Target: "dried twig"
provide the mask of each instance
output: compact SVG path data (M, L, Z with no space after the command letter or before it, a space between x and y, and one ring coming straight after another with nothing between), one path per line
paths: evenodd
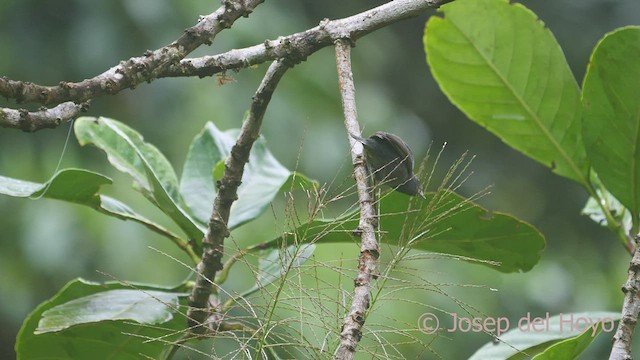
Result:
M623 304L622 315L616 333L613 338L613 345L609 360L628 360L632 359L631 348L634 330L640 314L640 244L639 242L640 238L636 235L635 242L635 251L629 265L628 274L628 278L622 289L625 295Z
M370 305L371 283L376 277L376 271L379 254L379 248L375 233L376 213L371 188L368 180L366 167L363 160L363 147L350 134L360 134L355 99L355 90L351 68L350 52L352 43L350 39L342 39L335 42L338 77L347 133L347 137L350 141L355 180L360 206L360 217L358 229L361 239L358 274L354 282L355 289L350 310L344 320L340 336L340 344L335 354L335 359L353 359L357 345L362 336L362 330L366 317L366 312Z

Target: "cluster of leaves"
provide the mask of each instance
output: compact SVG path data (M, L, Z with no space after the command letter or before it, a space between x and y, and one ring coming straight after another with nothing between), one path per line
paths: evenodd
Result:
M200 244L216 192L216 182L224 173L224 161L235 141L238 130L219 131L211 122L194 139L189 150L180 181L164 155L133 129L113 119L84 117L77 120L74 129L79 143L95 145L106 153L109 161L116 169L131 176L134 188L172 220L185 234L178 235L134 210L124 202L102 194L102 186L112 183L109 177L83 169L63 169L43 185L0 176L0 193L16 197L47 198L62 200L84 205L110 216L139 223L169 239L189 255L195 265L199 260ZM140 284L95 284L78 279L72 281L50 300L42 304L25 320L16 345L19 358L38 358L38 352L82 358L88 338L114 340L102 343L104 354L143 354L156 358L166 357L179 334L185 333L184 302L191 283L187 282L172 289ZM414 249L449 254L505 272L528 271L537 263L544 245L543 236L531 226L506 214L492 213L445 189L427 194L427 200L417 202L400 193L387 193L381 201L382 225L386 233L381 240L394 245L409 241ZM216 280L225 295L224 282L235 259L255 251L259 258L255 285L224 303L230 306L285 276L288 270L301 266L312 256L316 244L353 241L349 233L358 227L358 212L355 208L337 219L320 219L313 217L282 236L265 243L253 244L232 257ZM232 208L229 226L232 230L258 217L279 192L301 188L314 190L318 185L301 174L285 169L267 149L263 139L255 144L239 190L239 198ZM138 342L126 338L135 332ZM74 336L82 329L84 336ZM59 341L62 333L66 341Z
M635 61L640 53L638 42L640 27L628 27L616 30L604 37L594 49L581 91L558 44L552 34L533 13L521 5L498 0L466 1L462 0L442 7L445 18L432 17L425 28L424 44L428 62L434 76L449 99L471 119L489 130L518 151L551 168L554 173L579 183L593 199L587 208L589 214L621 236L623 244L627 245L627 232L638 233L640 158L638 152L640 120L640 105L637 100L640 74L640 65ZM632 222L625 229L623 218L628 211Z
M628 247L627 232L638 230L639 191L637 157L640 104L633 100L640 83L640 66L634 61L640 54L640 28L624 28L607 35L595 48L581 92L554 37L535 16L523 6L502 0L460 0L441 7L445 16L429 19L425 31L424 43L430 68L444 92L465 114L523 153L551 168L555 173L580 183L592 198L584 210L596 220L612 229ZM107 176L81 169L62 169L44 185L0 176L0 193L15 197L50 198L81 204L118 219L132 220L169 239L187 254L194 264L200 261L201 242L216 194L216 183L224 173L224 164L239 130L220 131L210 122L192 141L180 180L164 155L134 130L117 121L104 118L81 118L75 122L75 134L81 145L93 144L105 152L111 165L132 177L134 188L171 219L184 234L177 234L132 209L126 202L101 194L102 186L112 183ZM50 300L40 305L24 322L16 346L19 358L61 357L92 358L97 351L116 357L131 356L168 357L178 338L187 332L183 306L190 282L168 289L148 285L96 284L74 279ZM417 200L392 192L380 198L381 227L384 231L381 241L418 250L448 254L504 272L528 271L537 263L545 241L534 227L506 214L490 212L444 188L427 194L427 200ZM236 256L255 251L259 258L255 284L236 298L244 298L285 277L290 269L303 266L319 244L352 241L349 233L358 227L358 212L354 210L332 220L313 217L273 240L243 249ZM282 192L300 188L315 191L317 183L282 166L267 149L263 139L255 143L228 223L230 230L251 222ZM481 348L473 358L510 358L522 351L540 358L575 358L595 337L584 334L553 333L543 339L510 332L503 337L507 350L496 356L494 345ZM222 288L233 261L229 261L215 282ZM232 306L236 297L223 303Z
M81 144L92 144L103 150L114 167L132 177L134 187L178 225L185 235L178 235L134 210L124 202L101 194L101 187L112 182L105 176L83 169L63 169L44 185L0 176L0 193L20 197L51 198L86 205L107 215L137 222L168 238L189 255L195 265L199 260L197 253L216 192L216 182L224 173L224 162L238 134L238 130L220 131L210 122L194 139L189 150L180 182L170 164L157 148L145 142L140 134L118 121L104 118L80 118L74 123L76 136ZM87 338L106 338L123 340L104 343L103 354L144 354L155 358L165 356L186 324L183 307L189 282L171 289L139 284L94 284L78 279L71 282L54 297L37 308L25 321L16 346L19 358L34 358L51 353L81 358ZM479 262L503 272L528 271L536 264L544 245L544 239L533 227L508 215L492 213L449 191L427 193L426 201L415 202L403 194L389 193L381 201L381 212L386 214L382 222L387 235L382 240L395 245L406 240L407 226L412 229L414 248L459 256L470 261ZM353 241L349 233L358 226L358 210L354 210L336 219L310 219L291 232L266 243L254 244L237 253L258 252L259 259L255 285L225 303L231 306L238 298L245 298L287 274L284 270L301 266L313 253L316 244ZM256 218L280 191L316 187L315 183L302 175L288 170L278 163L261 140L255 145L239 191L239 198L232 208L230 223L232 229ZM233 261L229 261L216 282L222 286ZM125 340L134 331L139 341ZM295 244L288 246L291 234L295 235ZM65 342L58 342L59 334L65 334ZM84 336L75 336L81 326ZM162 341L144 342L149 339L162 339Z
M460 0L441 7L444 17L433 17L427 22L424 35L424 46L431 71L443 91L453 103L471 119L496 135L510 146L550 168L557 174L579 183L591 197L583 210L595 221L608 227L631 252L633 247L630 234L637 234L639 229L640 173L640 105L638 98L640 85L640 27L625 27L607 34L594 49L581 91L558 44L552 34L532 12L520 4L510 4L504 0ZM580 353L568 351L558 358L573 359ZM510 356L493 356L476 358L506 359ZM527 352L531 355L543 350L531 348Z

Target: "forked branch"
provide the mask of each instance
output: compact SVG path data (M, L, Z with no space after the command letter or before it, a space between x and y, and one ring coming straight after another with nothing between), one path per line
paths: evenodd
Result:
M261 124L268 105L278 83L286 71L291 67L291 63L286 60L279 60L272 63L253 97L249 113L241 128L240 133L225 163L225 173L218 185L219 190L215 200L207 231L203 239L203 252L202 261L196 266L197 274L196 282L189 299L188 319L193 332L201 334L207 332L207 327L201 326L212 313L209 308L209 298L215 285L213 281L217 272L223 269L222 259L224 248L224 239L230 235L227 225L229 219L231 206L237 198L237 190L241 182L245 165L248 161L251 148L260 135ZM216 330L218 324L213 323L214 328L209 330Z
M324 20L317 26L302 32L272 40L267 40L260 44L243 49L233 50L218 55L187 59L183 58L203 44L210 44L219 32L229 27L241 16L248 16L263 0L250 0L236 1L224 0L222 7L212 14L202 17L195 26L185 30L185 34L171 44L153 51L147 51L143 56L135 57L123 61L99 75L79 82L62 81L57 86L47 86L0 77L0 96L21 102L38 103L50 106L70 101L78 104L99 96L115 94L125 89L131 89L144 82L151 82L159 78L170 77L211 76L231 69L236 70L281 58L299 61L304 59L319 49L332 45L337 39L349 38L353 41L376 30L402 20L419 15L430 7L436 7L451 0L395 0L353 16L332 21ZM24 119L22 127L34 131L54 125L59 122L56 117L44 122L40 121L29 124ZM0 127L13 127L4 119L0 117Z

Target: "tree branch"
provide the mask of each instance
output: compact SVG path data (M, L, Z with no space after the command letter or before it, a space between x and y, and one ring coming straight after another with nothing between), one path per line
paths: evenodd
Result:
M352 43L350 39L342 39L335 42L337 69L347 136L351 146L351 154L354 167L354 173L360 206L360 217L358 229L361 237L361 243L357 277L354 281L355 288L350 311L344 320L340 336L340 344L335 354L335 359L353 359L358 344L362 336L362 328L366 319L366 313L370 303L371 282L376 278L376 271L379 254L379 248L375 233L376 213L371 188L368 182L367 171L363 159L363 146L349 134L360 134L355 99L355 90L351 66L350 52Z
M206 16L201 17L196 25L185 30L184 34L172 43L154 51L147 50L143 56L130 58L111 68L98 76L75 83L62 81L58 86L43 86L28 82L16 81L0 76L0 96L15 99L18 103L25 102L40 103L48 105L53 105L69 101L82 102L100 95L115 94L124 89L133 88L143 82L150 82L159 77L172 64L176 64L194 50L203 44L210 45L217 34L232 25L240 16L247 17L263 0L244 0L240 1L223 0L222 5L218 10Z
M197 276L195 285L189 298L189 307L188 314L189 324L197 334L206 332L206 327L197 325L203 324L209 314L208 303L214 285L212 281L218 271L223 269L222 257L224 250L224 239L230 235L227 226L231 206L237 198L237 190L241 182L245 164L247 163L252 145L259 138L261 124L269 102L276 87L283 75L293 64L284 58L272 63L253 97L248 117L244 122L237 140L230 154L225 163L225 173L219 184L219 191L215 200L207 232L203 240L203 253L202 260L197 266Z
M633 335L638 319L640 312L640 245L639 247L640 236L635 236L635 250L628 269L628 278L622 289L625 295L623 304L622 315L616 333L613 338L613 345L609 360L632 360L631 349Z
M251 11L264 0L255 0L235 1L224 0L222 7L215 12L202 18L195 26L186 30L184 35L169 45L154 51L148 51L141 57L136 57L126 60L97 76L80 82L61 82L56 86L46 86L0 77L0 96L15 99L18 103L27 102L53 105L69 101L78 103L103 95L112 95L128 88L134 88L141 83L167 77L211 76L227 70L236 70L276 59L287 58L296 62L302 61L317 50L333 44L337 39L349 38L354 41L378 29L402 20L419 15L430 7L436 7L452 0L396 0L353 16L332 21L324 20L317 26L308 30L273 40L267 40L261 44L242 49L232 50L219 55L188 59L182 59L188 54L202 44L210 44L217 33L230 26L239 16L248 16ZM30 131L41 129L35 124ZM51 118L50 123L56 124Z
M35 112L30 112L25 109L18 109L0 108L0 127L19 129L28 132L33 132L45 128L54 128L65 122L75 118L82 112L87 110L89 103L85 102L81 104L77 104L73 102L66 102L50 109L44 108Z
M236 70L280 58L284 58L304 60L310 55L322 48L333 45L336 40L344 38L349 38L354 41L378 29L402 20L419 15L430 7L436 7L448 1L436 0L396 0L350 17L331 21L325 19L317 26L308 30L272 40L266 40L264 43L241 49L236 49L217 55L182 60L177 64L170 67L161 77L211 76L226 70Z

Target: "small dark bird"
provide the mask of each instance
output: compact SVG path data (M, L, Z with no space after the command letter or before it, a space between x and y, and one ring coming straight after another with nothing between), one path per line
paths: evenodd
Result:
M411 196L418 195L425 197L419 181L413 172L414 162L413 154L408 146L400 137L389 133L379 131L368 138L363 138L354 134L350 134L355 140L363 144L367 165L370 171L378 182L385 184L400 192Z

